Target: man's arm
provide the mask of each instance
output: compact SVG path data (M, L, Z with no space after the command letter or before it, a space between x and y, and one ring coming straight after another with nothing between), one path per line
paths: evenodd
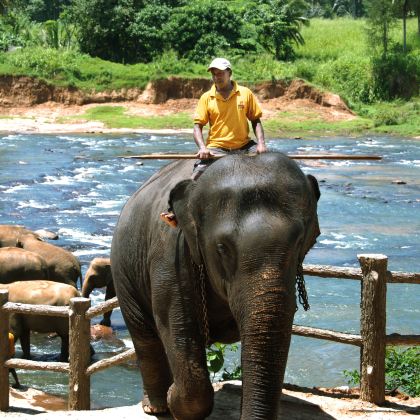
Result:
M193 135L196 144L199 149L199 150L196 156L201 159L206 159L210 157L212 155L207 147L206 147L202 131L203 126L200 124L196 123L194 124Z
M263 127L260 119L258 117L258 119L251 121L252 127L257 140L257 153L263 153L267 151L267 148L265 143L265 139Z

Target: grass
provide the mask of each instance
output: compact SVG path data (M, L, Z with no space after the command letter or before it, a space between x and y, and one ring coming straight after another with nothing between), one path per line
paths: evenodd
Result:
M186 113L179 113L171 115L147 117L130 115L126 113L126 108L121 106L99 106L91 108L81 115L60 118L58 122L68 122L75 119L79 120L82 119L88 121L99 121L109 128L129 128L133 129L137 128L152 129L179 129L191 127L191 116Z
M370 130L373 125L371 120L363 118L358 118L346 121L337 121L333 122L324 120L317 117L311 117L311 115L303 115L301 111L294 113L278 113L274 118L264 121L264 129L268 137L276 137L280 136L287 137L301 137L303 133L305 137L316 137L338 135L357 135Z

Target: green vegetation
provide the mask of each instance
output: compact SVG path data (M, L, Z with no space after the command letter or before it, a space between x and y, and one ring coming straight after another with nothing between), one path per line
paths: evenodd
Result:
M306 115L290 118L281 113L265 124L269 133L287 133L290 137L304 131L314 134L358 134L366 130L411 136L418 135L418 100L420 72L419 0L409 0L405 10L401 0L322 0L307 2L300 0L237 0L221 1L199 0L192 2L181 0L117 0L110 2L103 0L0 0L0 75L27 75L39 78L55 85L72 87L87 91L108 91L129 88L145 88L148 82L174 75L187 78L208 77L206 62L216 55L227 56L233 63L235 80L250 85L260 82L301 78L320 89L337 93L361 117L347 122L328 122ZM101 115L86 114L86 119L100 118L109 126L128 124L132 127L165 124L178 127L184 118L160 117L151 119L128 116L121 110L112 117L106 117ZM6 52L10 46L19 47Z
M220 343L213 343L207 350L206 354L207 358L207 367L212 376L214 381L215 375L222 370L225 362L225 355L227 351L235 352L239 349L237 344L228 345ZM222 380L240 380L242 377L242 371L241 366L235 365L233 371L228 371L225 369L223 369Z
M385 372L385 389L391 392L400 389L412 397L416 397L420 396L420 347L416 346L411 348L399 349L395 347L389 347L386 349ZM349 384L354 386L360 384L360 374L358 370L349 371L345 370L343 373Z
M179 129L191 126L191 116L186 113L181 113L165 116L155 116L149 117L128 115L125 108L121 106L99 106L88 109L85 114L71 117L64 117L60 119L60 122L64 122L78 119L98 121L102 122L109 128L134 128L157 129Z

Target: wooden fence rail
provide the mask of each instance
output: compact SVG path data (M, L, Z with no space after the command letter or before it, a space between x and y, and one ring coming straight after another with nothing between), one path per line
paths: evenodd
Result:
M361 316L360 335L303 326L293 325L292 333L296 335L333 341L360 347L361 399L378 404L385 400L385 345L420 345L420 335L402 335L395 333L386 336L386 283L399 283L420 284L420 273L391 272L387 270L387 257L379 254L358 255L361 269L323 265L303 265L305 275L327 278L361 280ZM117 297L90 308L90 299L82 298L73 298L69 307L56 307L41 305L31 305L8 302L8 290L0 290L0 343L8 343L9 313L17 313L68 317L70 330L69 363L57 362L40 362L8 357L8 347L0 344L0 411L7 411L9 407L9 368L63 372L69 374L69 397L68 406L69 410L90 410L90 376L97 372L135 358L135 351L131 349L109 358L101 360L90 365L90 323L91 319L119 306Z

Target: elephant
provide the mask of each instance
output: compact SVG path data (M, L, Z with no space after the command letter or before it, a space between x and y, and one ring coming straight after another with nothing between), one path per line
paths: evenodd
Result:
M49 273L49 279L59 282L68 284L77 287L77 282L80 278L80 286L82 286L82 281L81 264L77 257L70 252L60 247L41 240L31 235L25 235L20 237L18 242L17 247L36 253L45 259L48 265Z
M16 281L39 279L49 279L48 263L42 257L35 253L20 248L10 247L0 248L0 283L10 283Z
M18 242L21 237L28 235L32 237L40 240L47 239L56 240L58 239L58 235L52 232L43 229L32 231L22 226L16 225L0 225L0 247L16 247Z
M116 296L112 275L111 271L110 258L93 258L85 275L82 290L82 297L88 298L93 290L96 288L106 287L105 300L108 300ZM103 319L101 320L100 325L111 327L111 320L112 310L103 315Z
M53 332L60 336L61 340L61 346L60 361L67 361L69 354L69 321L67 317L38 315L32 315L13 313L10 316L10 330L15 338L15 342L20 339L23 355L24 358L30 359L30 332L34 331L42 333L49 333ZM30 281L20 281L8 284L0 284L0 289L7 289L9 292L9 301L30 304L61 306L68 306L71 298L80 297L80 293L77 289L70 285L47 280L32 280Z
M123 207L114 231L111 248L111 270L123 317L132 338L144 384L143 410L148 414L159 414L170 411L175 418L182 420L203 419L210 415L213 406L214 394L206 364L206 346L214 342L229 343L241 341L241 363L243 372L241 410L241 420L268 420L277 418L281 408L279 403L290 342L296 303L296 287L305 303L302 263L307 252L311 249L320 233L316 205L321 194L315 177L303 173L296 162L281 153L268 152L254 156L230 153L216 161L196 180L191 179L192 161L178 160L164 167L132 195ZM158 216L168 203L177 220L177 226L173 228L162 222Z

